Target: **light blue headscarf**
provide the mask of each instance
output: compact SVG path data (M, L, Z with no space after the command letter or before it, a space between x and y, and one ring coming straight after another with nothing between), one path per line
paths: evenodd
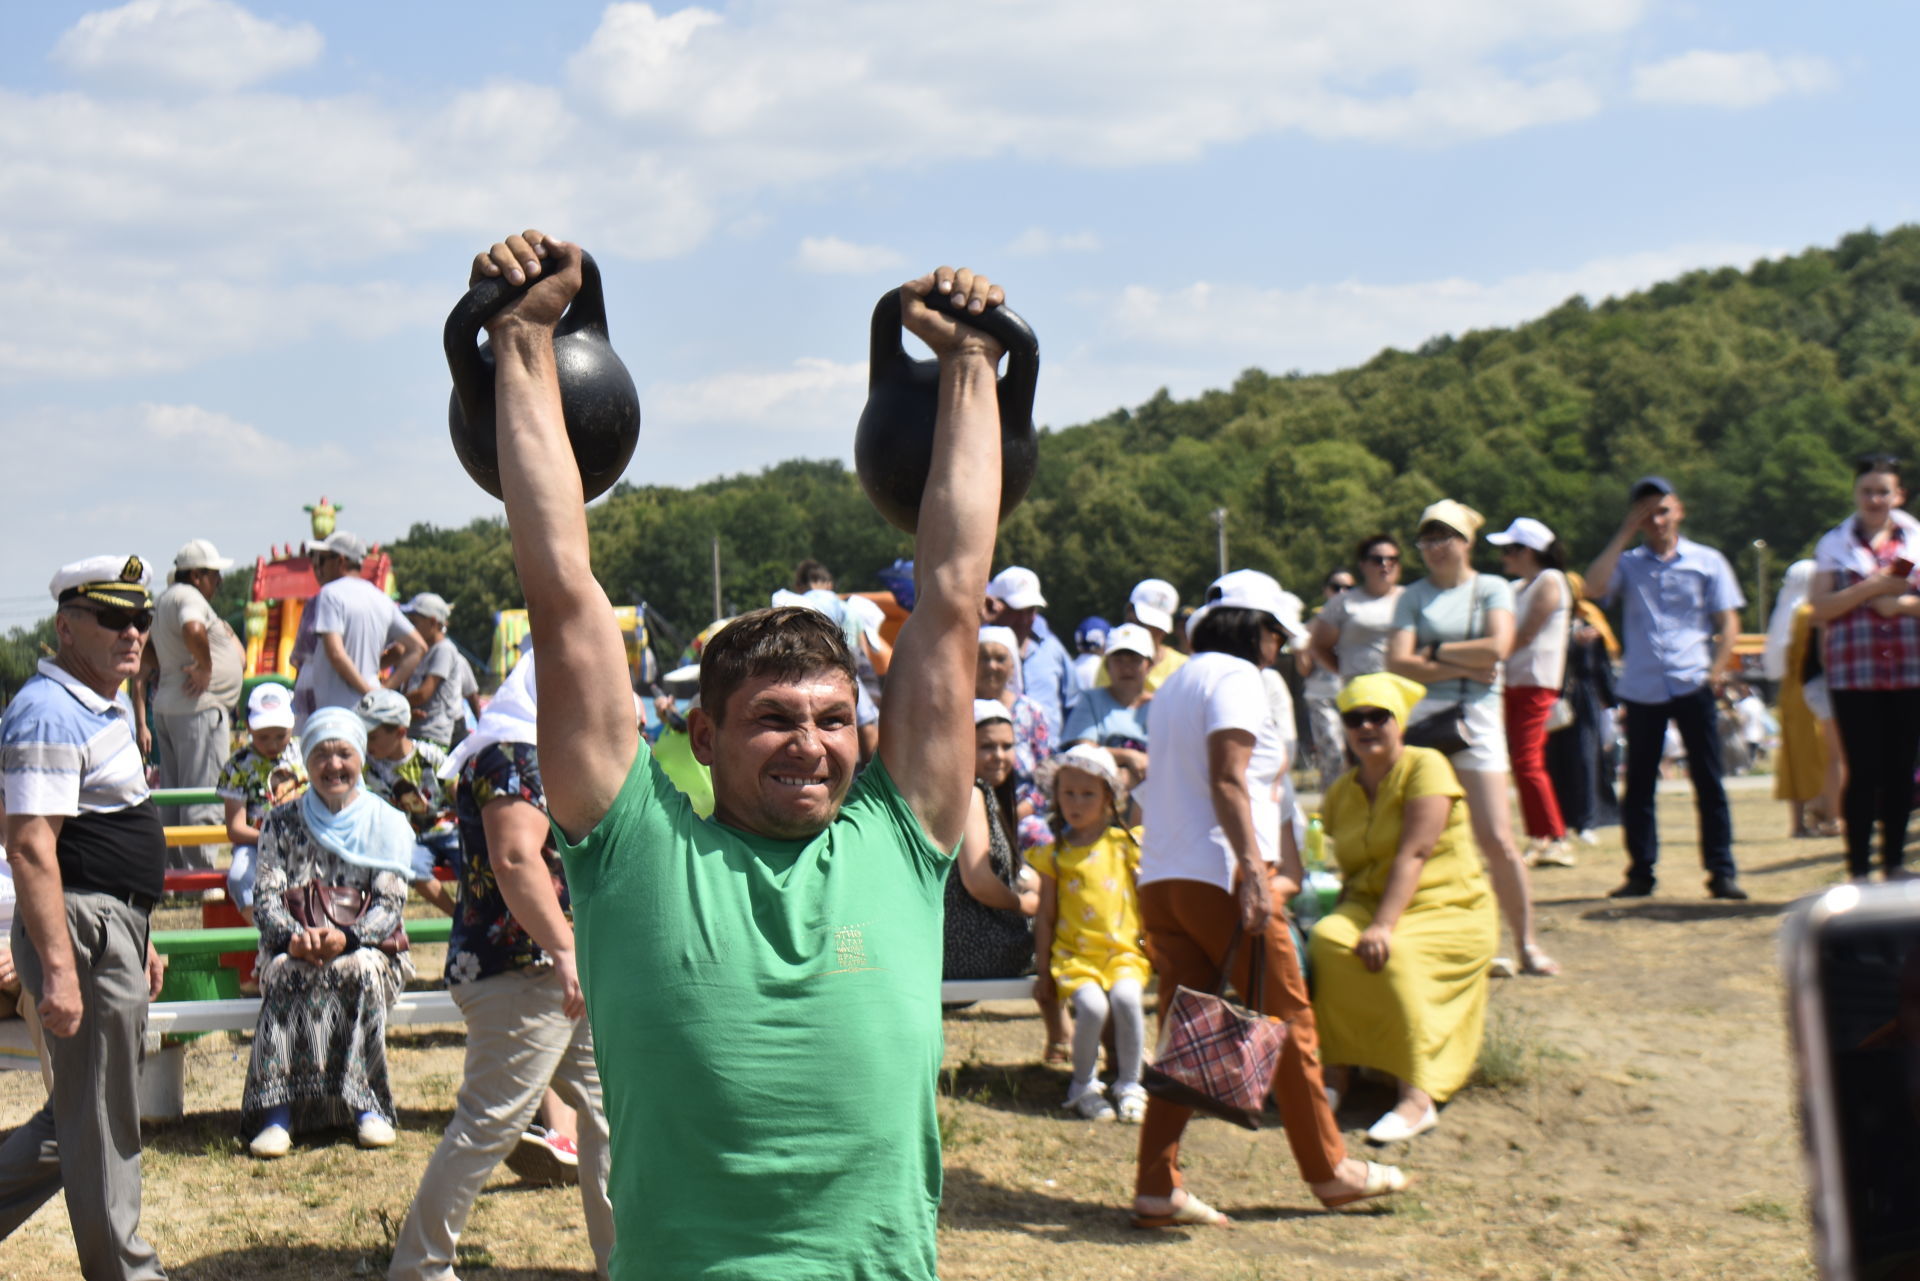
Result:
M415 837L410 823L403 814L385 801L360 787L351 802L335 812L310 787L301 798L301 815L316 842L350 864L378 871L391 871L410 881ZM367 741L366 727L355 710L328 706L309 715L302 736L303 752L308 761L319 746L330 741L345 741L365 760Z

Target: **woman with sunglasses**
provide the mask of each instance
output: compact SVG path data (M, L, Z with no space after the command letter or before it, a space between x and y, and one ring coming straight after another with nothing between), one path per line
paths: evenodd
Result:
M1521 972L1541 976L1557 975L1560 967L1535 941L1527 870L1513 839L1509 795L1509 759L1502 698L1502 664L1512 650L1515 635L1514 596L1505 579L1476 573L1470 565L1471 541L1485 518L1456 500L1444 499L1422 512L1416 542L1429 575L1406 589L1396 604L1395 631L1389 641L1388 670L1426 686L1427 694L1405 722L1417 742L1421 723L1431 717L1459 717L1467 743L1449 756L1466 796L1469 816L1504 916L1521 951ZM1509 962L1496 964L1497 971L1512 972Z
M1394 629L1395 608L1401 593L1401 547L1394 537L1382 532L1364 540L1355 549L1361 577L1356 586L1331 599L1316 615L1309 627L1312 656L1317 669L1334 672L1343 684L1358 676L1385 670L1389 639Z
M1920 750L1920 594L1916 594L1915 563L1920 557L1920 523L1905 512L1900 460L1874 454L1858 462L1854 487L1855 514L1824 536L1817 545L1810 595L1813 620L1825 624L1823 659L1834 719L1838 726L1848 774L1843 801L1849 871L1856 880L1871 877L1871 843L1875 820L1881 825L1881 867L1888 880L1901 875L1905 837L1913 802L1915 762Z
M1322 1056L1336 1098L1357 1066L1386 1072L1398 1082L1397 1104L1368 1130L1376 1144L1411 1139L1437 1125L1437 1108L1464 1084L1474 1069L1484 1027L1490 964L1499 939L1499 918L1473 842L1464 789L1440 752L1405 745L1404 727L1423 687L1400 677L1380 672L1348 682L1338 701L1349 749L1357 763L1327 793L1322 811L1344 882L1340 904L1313 927L1310 943Z

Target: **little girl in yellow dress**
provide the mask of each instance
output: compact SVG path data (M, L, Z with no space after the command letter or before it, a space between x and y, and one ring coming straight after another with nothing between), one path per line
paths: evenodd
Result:
M1136 880L1139 858L1138 832L1124 826L1125 787L1118 766L1107 749L1081 743L1041 767L1052 805L1053 842L1030 849L1025 857L1041 877L1040 902L1035 918L1036 994L1069 1002L1073 1015L1073 1071L1065 1106L1092 1121L1118 1119L1137 1125L1145 1115L1146 1093L1140 1082L1144 1051L1143 988L1152 971L1143 946ZM1115 1028L1116 1073L1111 1102L1095 1073L1104 1027L1111 1014Z

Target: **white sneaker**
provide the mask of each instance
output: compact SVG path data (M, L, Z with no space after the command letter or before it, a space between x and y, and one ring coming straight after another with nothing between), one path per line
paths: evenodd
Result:
M1597 833L1594 829L1582 829L1576 835L1578 840L1582 843L1589 846L1596 846L1600 843Z
M1369 1128L1367 1135L1369 1141L1376 1144L1383 1144L1408 1140L1435 1128L1437 1124L1437 1109L1430 1104L1423 1115L1416 1123L1408 1124L1398 1112L1391 1111L1384 1115Z
M251 1141L248 1148L254 1157L261 1159L279 1159L289 1154L291 1146L289 1129L277 1124L265 1126Z
M1064 1106L1086 1120L1108 1122L1116 1120L1116 1112L1105 1096L1104 1087L1096 1080L1085 1090L1069 1098Z
M1572 844L1565 838L1544 843L1533 857L1532 865L1570 868L1577 865Z
M1148 1102L1148 1094L1142 1086L1134 1085L1117 1092L1117 1117L1120 1122L1126 1124L1140 1124L1144 1120Z
M396 1133L391 1123L377 1115L370 1115L358 1124L356 1136L359 1146L363 1148L382 1148L390 1146L396 1141Z

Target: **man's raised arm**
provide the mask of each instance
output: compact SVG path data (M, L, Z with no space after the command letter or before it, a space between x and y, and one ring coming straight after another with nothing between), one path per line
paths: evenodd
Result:
M972 706L981 604L990 570L1000 504L1001 455L996 373L1001 347L983 332L954 320L945 305L933 311L922 300L932 293L966 298L966 310L975 315L1004 301L1003 291L972 271L942 268L902 287L903 324L932 348L940 363L939 404L932 464L919 511L915 550L916 603L895 644L878 751L887 771L933 841L943 849L955 846L964 828L973 772Z
M553 329L582 283L579 247L531 230L494 245L474 259L473 279L504 276L512 285L535 282L487 324L495 362L497 439L502 486L519 579L527 602L538 666L538 730L549 814L572 840L582 839L610 809L637 751L637 728L628 685L625 648L606 594L592 575L582 485L564 423L553 348Z

